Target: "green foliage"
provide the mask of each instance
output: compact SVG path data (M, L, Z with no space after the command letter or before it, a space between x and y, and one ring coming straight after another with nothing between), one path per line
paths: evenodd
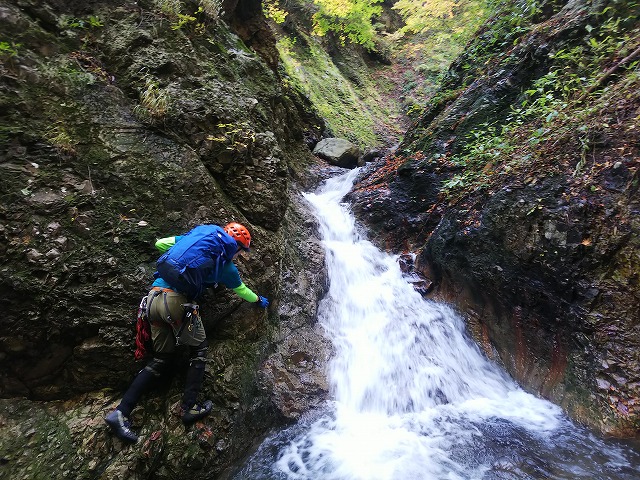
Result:
M278 0L265 0L262 2L263 6L263 12L265 16L273 21L278 24L284 23L288 14L289 13L281 8Z
M456 167L462 167L462 172L455 174L449 179L443 182L441 189L445 194L450 195L452 191L472 185L475 190L483 189L488 185L487 180L492 173L496 163L512 153L517 148L510 140L509 136L505 134L506 130L499 131L495 125L486 123L471 131L467 136L468 140L462 152L449 158L449 162Z
M425 33L429 31L436 31L454 33L460 33L470 29L476 29L485 17L484 13L486 8L485 1L457 0L399 0L391 7L398 11L405 23L400 33Z
M313 16L315 34L322 36L330 32L334 32L343 44L347 41L364 46L367 50L375 50L375 43L376 31L372 23L372 18L382 13L382 9L378 4L383 0L313 0L319 9Z
M69 155L75 155L78 142L73 140L65 128L62 122L57 122L56 124L48 128L44 133L44 138L62 154Z
M450 18L454 16L454 9L460 6L458 0L398 0L392 8L399 11L402 16L407 20L407 26L418 26L421 20L424 23L425 19L438 18ZM415 32L419 32L423 28L409 28Z
M102 21L97 17L95 16L90 16L88 19L89 26L95 28L102 27L103 25Z
M180 30L187 29L200 35L204 33L206 26L207 18L217 18L221 12L222 6L221 0L198 0L199 7L195 10L187 13L183 13L183 2L179 0L153 0L156 7L162 14L168 18L171 23L171 29L176 31Z
M18 48L21 47L21 44L17 44L13 42L10 43L5 41L0 41L0 57L4 60L18 55Z
M489 13L486 0L447 0L442 2L417 0L398 0L393 7L403 18L405 25L391 36L396 46L399 63L409 63L416 78L406 82L402 88L404 93L402 101L404 110L409 117L416 118L420 115L427 100L434 95L453 58L459 56L468 40L477 30Z
M597 84L600 74L612 58L626 56L632 47L631 32L621 32L619 27L621 19L619 17L606 19L597 29L589 26L587 30L588 34L583 43L548 54L554 63L549 72L534 81L531 87L525 91L520 105L512 107L512 113L508 118L510 125L521 125L530 120L541 119L544 126L557 118L561 120L568 117L567 107L590 88Z
M468 146L464 155L453 159L453 163L463 166L468 166L470 161L476 165L484 167L498 159L504 155L510 154L515 148L508 140L508 138L497 133L495 125L485 124L473 131L468 135L469 141Z
M74 17L66 18L65 25L67 28L76 29L99 28L104 26L103 22L101 21L99 17L91 15L87 19L83 19Z
M255 132L248 123L244 122L238 124L228 123L220 123L215 126L220 130L220 135L207 135L206 140L223 145L225 149L231 152L240 151L246 151L255 141Z
M287 74L284 78L285 85L301 92L309 98L334 135L345 138L362 147L380 144L381 140L377 135L376 126L388 122L394 113L387 109L379 92L379 86L364 74L358 87L346 79L329 56L314 39L305 37L302 42L293 37L286 37L279 40L277 46ZM351 66L352 70L356 68L355 64Z
M483 19L488 15L492 16L484 23L484 27L477 41L473 42L465 51L459 60L466 67L468 83L476 77L482 74L482 70L489 60L519 42L523 35L533 28L534 22L541 11L544 0L484 0Z
M193 16L180 13L177 13L176 17L176 21L171 25L171 29L178 30L191 23L197 21L197 18Z
M163 119L168 111L169 105L169 97L167 91L159 87L158 81L146 76L144 89L140 92L140 104L134 107L134 113L138 115L141 119L149 121L153 123Z
M632 40L640 34L640 26L632 30L620 28L625 18L617 15L606 16L608 8L600 14L600 22L596 27L588 25L583 40L549 54L552 64L548 72L533 81L530 87L523 92L517 104L512 105L510 112L501 126L489 124L482 125L470 132L461 152L447 159L451 164L464 169L442 184L442 192L448 196L461 189L482 188L491 174L499 170L500 174L508 173L516 164L529 161L541 143L560 138L571 138L575 142L579 155L573 171L574 177L583 171L590 146L590 132L595 126L590 123L589 118L602 107L596 102L581 102L584 97L598 85L603 74L612 64L628 55L638 45ZM638 76L638 63L629 65L626 71L629 77Z

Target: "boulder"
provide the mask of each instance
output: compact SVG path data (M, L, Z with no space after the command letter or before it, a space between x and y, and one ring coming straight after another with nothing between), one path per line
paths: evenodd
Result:
M367 148L358 160L358 166L363 166L367 163L372 162L384 156L385 152L383 150L376 148Z
M345 168L356 168L360 151L359 147L344 139L338 138L326 138L317 143L312 153L334 165Z

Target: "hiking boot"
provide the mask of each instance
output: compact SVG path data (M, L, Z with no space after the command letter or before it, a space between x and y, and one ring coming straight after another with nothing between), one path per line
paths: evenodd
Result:
M194 404L190 409L185 409L183 406L182 413L182 422L186 425L191 424L207 416L211 412L212 406L212 401L206 400L203 404L198 403Z
M137 434L130 429L130 423L117 408L105 417L105 421L111 428L114 434L123 441L131 443L135 443L139 440Z

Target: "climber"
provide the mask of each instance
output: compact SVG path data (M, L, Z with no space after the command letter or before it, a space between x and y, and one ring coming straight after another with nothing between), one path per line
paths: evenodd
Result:
M159 239L154 246L164 254L158 259L152 287L146 298L146 310L151 326L151 334L153 345L153 357L144 369L140 371L124 395L119 405L104 418L115 435L124 441L134 443L138 440L137 434L131 430L128 418L141 397L146 392L160 379L166 375L170 369L177 345L188 345L190 350L190 361L186 376L185 387L181 402L181 419L186 426L208 415L213 407L210 399L198 404L196 398L203 383L208 343L197 305L193 303L205 289L221 283L230 288L241 298L266 309L270 302L264 297L257 295L241 281L238 270L232 261L243 251L249 251L251 239L249 231L240 223L230 223L223 228L216 225L199 225L184 235Z

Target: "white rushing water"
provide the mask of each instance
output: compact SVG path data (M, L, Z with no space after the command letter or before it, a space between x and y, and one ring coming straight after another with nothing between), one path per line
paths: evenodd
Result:
M235 479L346 480L404 480L510 478L636 478L630 458L636 453L616 445L607 445L568 421L557 406L522 391L504 372L487 360L465 333L463 322L450 307L423 299L404 278L396 257L385 254L359 235L348 206L340 202L352 186L357 170L328 181L320 192L305 196L316 212L327 254L330 288L319 309L319 321L336 348L329 372L333 400L325 410L270 438Z

